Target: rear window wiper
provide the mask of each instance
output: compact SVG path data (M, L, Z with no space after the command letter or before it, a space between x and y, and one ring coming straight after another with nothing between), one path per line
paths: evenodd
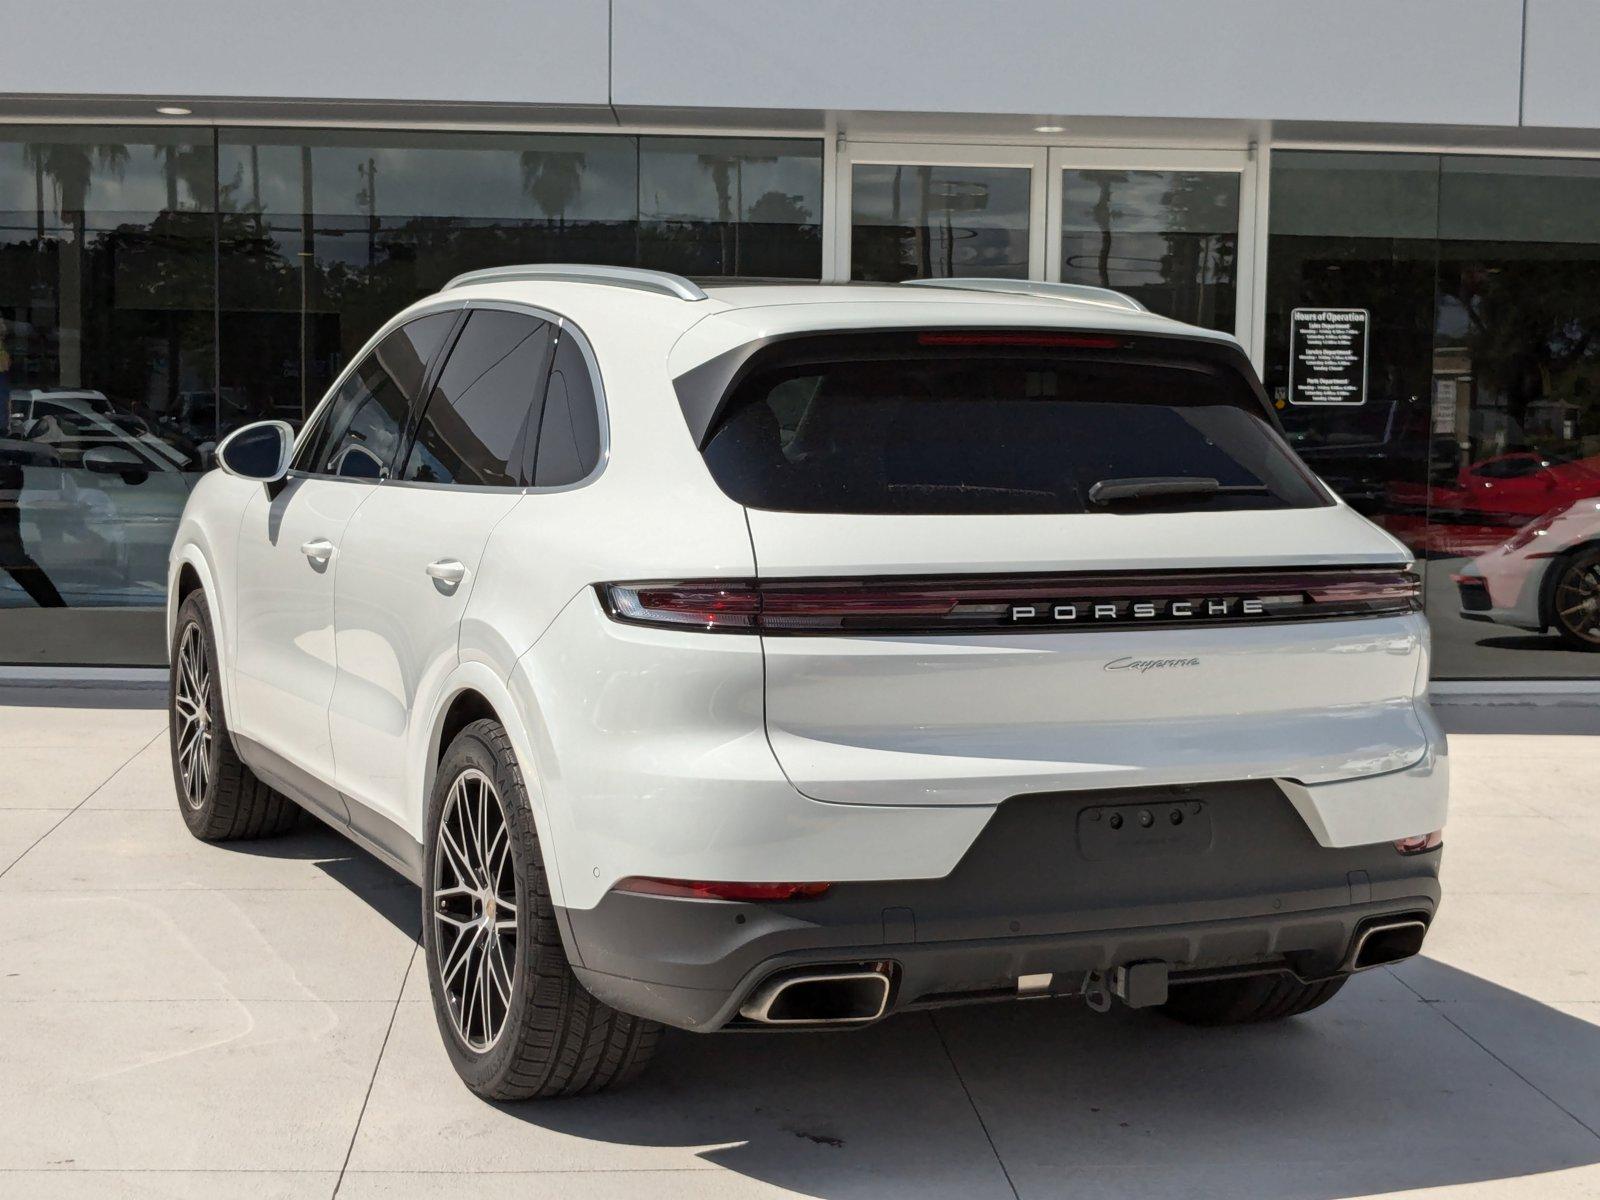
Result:
M1269 494L1269 489L1264 484L1223 485L1216 478L1189 476L1115 478L1098 481L1089 489L1088 496L1091 503L1101 507L1130 502L1190 499L1203 499L1218 495L1252 494L1257 495Z

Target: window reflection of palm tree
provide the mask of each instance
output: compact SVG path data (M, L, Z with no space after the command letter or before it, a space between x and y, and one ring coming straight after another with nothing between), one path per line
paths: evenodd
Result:
M60 384L71 387L81 386L81 350L76 339L82 333L81 286L87 222L85 209L97 165L120 178L130 155L127 147L119 144L29 143L24 146L24 159L34 166L41 201L43 180L48 179L53 187L56 212L70 225L72 237L57 244L61 285L57 292L61 313L61 333L74 335L70 342L64 335L58 372ZM40 225L44 223L42 202Z
M566 212L581 190L581 177L586 167L586 153L574 151L524 151L520 157L523 190L548 217L556 219L559 227L564 227Z

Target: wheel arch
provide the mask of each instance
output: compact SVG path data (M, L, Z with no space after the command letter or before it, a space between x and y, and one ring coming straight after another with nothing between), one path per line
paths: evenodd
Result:
M1538 600L1538 617L1543 632L1558 628L1554 608L1554 593L1561 570L1575 557L1586 552L1600 552L1600 537L1592 537L1567 547L1550 556L1542 575Z
M222 700L225 716L233 712L233 701L230 645L226 637L228 618L222 596L207 556L199 545L191 541L176 546L170 563L165 646L170 657L176 631L178 611L184 601L195 591L202 591L206 597L213 641L221 670Z
M536 827L553 896L561 903L560 875L542 785L543 761L529 736L529 723L503 679L481 661L464 661L441 683L432 702L423 710L431 714L413 750L415 768L410 777L419 781L410 815L414 823L413 832L420 843L426 836L427 809L436 781L439 766L454 736L474 720L486 718L496 720L504 729L516 755Z

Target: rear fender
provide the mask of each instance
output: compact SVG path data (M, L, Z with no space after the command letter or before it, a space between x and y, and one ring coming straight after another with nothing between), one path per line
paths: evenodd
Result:
M420 709L430 713L428 722L418 722L418 734L408 752L411 762L405 778L412 781L411 791L404 799L407 829L421 845L425 840L428 802L434 786L440 758L446 748L441 743L445 719L453 702L464 692L475 691L485 698L503 726L520 768L541 846L553 901L560 906L564 894L553 844L539 763L550 758L539 752L538 744L548 738L537 710L529 711L514 698L504 679L482 661L464 662L442 680Z

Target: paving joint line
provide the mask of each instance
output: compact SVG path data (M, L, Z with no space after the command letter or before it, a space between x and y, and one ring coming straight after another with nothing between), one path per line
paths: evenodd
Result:
M1533 1090L1580 1127L1600 1141L1600 1132L1582 1119L1494 1051L1451 1017L1446 1010L1447 1001L1429 1000L1392 970L1385 968L1391 976L1416 997L1428 1010L1433 1012L1497 1063Z
M930 1011L928 1018L937 1038L978 1122L992 1153L1015 1200L1020 1200L1020 1194L997 1147L979 1108L955 1060L937 1020L937 1015Z
M401 1006L403 996L420 947L420 943L414 945L394 1001L389 1022L379 1049L358 1116L353 1128L350 1140L329 1200L336 1200L342 1186L375 1084L378 1073Z
M12 861L0 870L1 879L34 849L99 793L131 763L157 741L169 732L165 726L146 742L137 748L104 779L75 805L64 812L60 819L50 826Z

